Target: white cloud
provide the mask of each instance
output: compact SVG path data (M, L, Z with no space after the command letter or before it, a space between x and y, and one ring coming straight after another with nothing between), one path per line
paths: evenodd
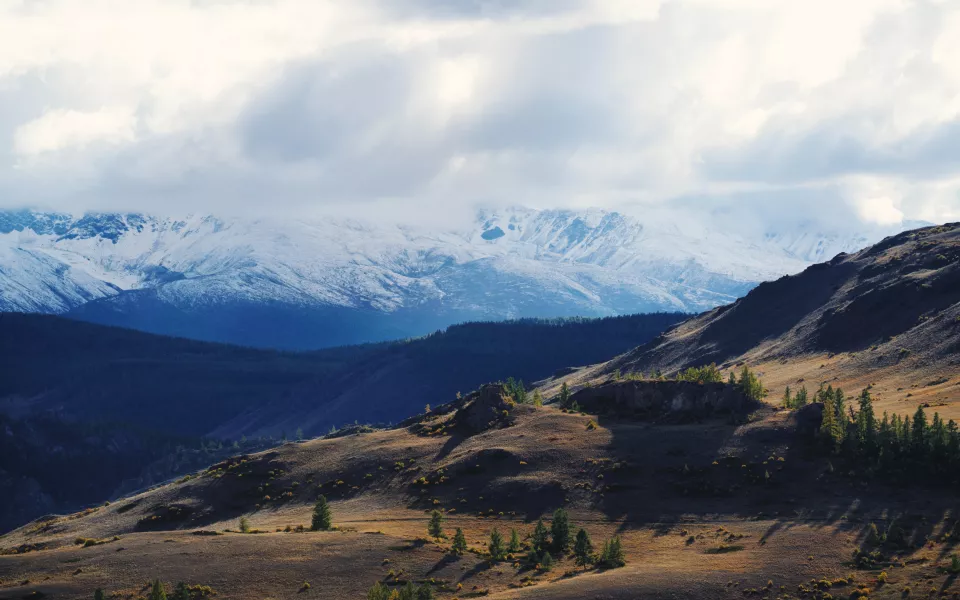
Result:
M960 213L960 45L960 4L914 0L421 0L219 0L0 0L0 202L16 205L37 197L75 210L94 204L154 209L176 202L191 208L301 210L336 204L394 202L416 207L499 202L562 205L642 206L694 197L725 205L755 206L758 192L773 206L816 191L870 222L887 222L904 216L939 220Z
M113 144L134 142L135 138L135 118L129 109L114 109L104 108L95 112L82 112L74 110L54 110L45 112L42 116L18 127L14 134L13 145L15 152L22 156L31 156L43 153L84 146L98 142Z

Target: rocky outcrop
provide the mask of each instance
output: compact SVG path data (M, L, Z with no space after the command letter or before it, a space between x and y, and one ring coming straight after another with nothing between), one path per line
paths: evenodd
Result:
M797 433L802 436L812 436L818 432L822 424L824 403L812 403L798 409L795 414L797 426Z
M704 384L682 381L617 381L579 390L571 396L571 400L588 412L602 414L613 414L645 419L671 418L681 420L701 418L717 413L742 413L756 407L758 403L748 397L737 387L722 383L710 383Z
M458 423L474 433L486 430L503 424L508 421L510 411L517 406L507 392L506 388L501 384L485 384L469 395L455 417Z

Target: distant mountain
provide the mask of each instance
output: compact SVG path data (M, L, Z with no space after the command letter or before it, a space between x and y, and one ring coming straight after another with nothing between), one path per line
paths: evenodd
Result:
M810 230L766 234L755 239L717 227L678 222L652 214L643 220L605 211L538 211L518 208L500 211L479 211L473 224L445 229L382 224L344 219L229 219L210 216L162 217L138 214L88 214L81 217L32 211L0 212L0 310L65 314L83 320L205 340L264 347L308 349L421 335L456 322L530 317L599 316L659 311L699 312L735 300L761 281L794 272L842 251L854 251L892 231L878 230L851 235Z

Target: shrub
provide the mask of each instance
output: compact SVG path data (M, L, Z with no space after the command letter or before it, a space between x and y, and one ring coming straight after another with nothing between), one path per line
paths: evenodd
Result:
M173 600L191 600L190 592L187 586L184 582L179 582L176 586L173 594L171 598Z
M105 592L101 588L97 588L94 593L94 600L106 600Z
M238 528L241 533L249 533L250 530L248 518L244 516L239 519Z

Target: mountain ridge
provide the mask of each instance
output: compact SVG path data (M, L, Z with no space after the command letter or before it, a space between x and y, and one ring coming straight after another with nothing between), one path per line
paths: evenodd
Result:
M768 234L755 239L700 223L675 221L653 212L642 220L600 209L579 211L512 209L478 211L472 223L441 228L345 219L220 218L212 216L161 217L134 213L91 213L81 216L25 210L0 213L0 310L64 314L83 320L205 340L275 348L306 349L422 335L456 322L534 317L597 316L664 311L698 312L733 301L764 279L798 271L825 254L857 249L882 232L853 235L812 233Z

